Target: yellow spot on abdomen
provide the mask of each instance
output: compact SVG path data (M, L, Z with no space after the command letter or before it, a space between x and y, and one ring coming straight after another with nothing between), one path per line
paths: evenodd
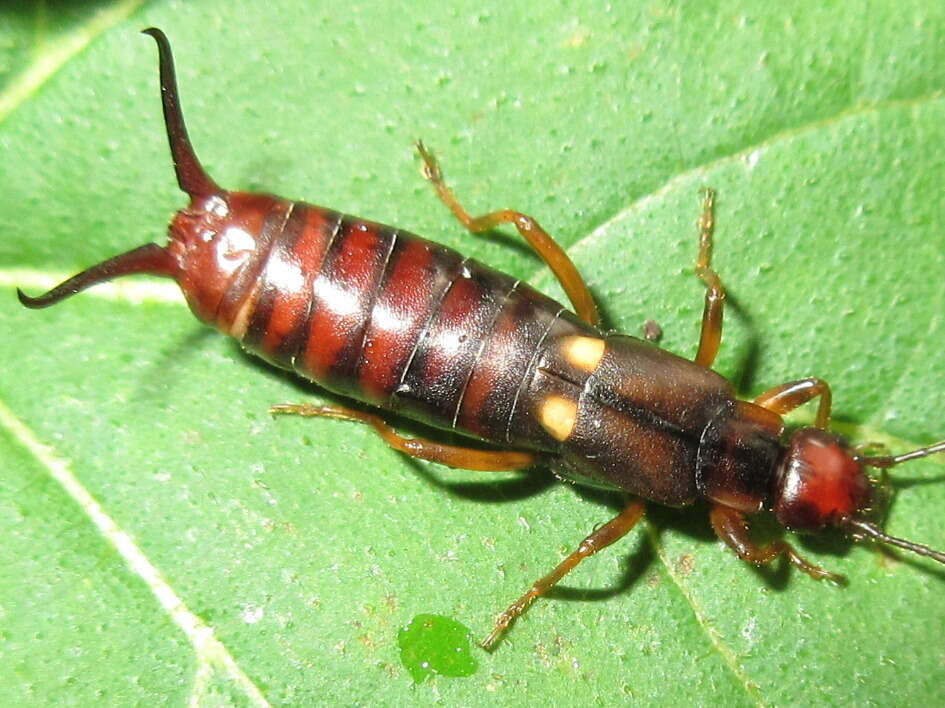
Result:
M570 336L563 338L561 344L561 351L567 362L576 367L592 373L596 370L604 354L605 348L604 340L590 337L578 336Z
M577 404L573 401L558 395L550 395L540 402L539 409L539 421L542 426L551 436L560 441L566 440L571 434L576 424L577 412Z

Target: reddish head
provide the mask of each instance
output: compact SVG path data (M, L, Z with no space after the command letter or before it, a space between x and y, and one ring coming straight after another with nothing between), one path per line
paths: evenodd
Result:
M906 461L945 451L945 441L898 456L867 457L859 455L841 437L816 428L803 428L792 434L777 470L769 505L781 524L793 530L816 532L828 527L840 527L856 540L868 539L902 548L945 563L945 553L931 549L923 545L888 535L867 518L873 499L873 483L865 471L866 467L891 467Z
M851 453L845 441L836 435L814 428L803 428L795 433L790 439L776 475L772 509L781 524L793 530L817 531L827 526L843 525L844 520L857 515L869 506L872 498L870 481L861 464Z

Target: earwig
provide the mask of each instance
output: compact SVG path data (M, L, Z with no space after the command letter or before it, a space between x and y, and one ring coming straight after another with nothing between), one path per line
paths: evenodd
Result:
M572 261L532 217L509 209L471 218L449 189L432 154L418 142L425 174L446 206L473 233L512 223L553 272L573 305L573 312L521 282L410 233L315 206L270 195L223 190L206 174L190 143L180 107L170 44L160 29L144 30L157 42L163 112L178 184L191 200L170 222L168 245L147 244L93 266L36 298L17 291L22 304L33 309L51 306L91 286L121 276L142 273L175 279L194 314L269 362L363 403L495 445L487 450L400 436L379 414L335 405L278 405L271 412L345 419L371 425L387 444L411 457L474 470L519 470L543 463L562 479L624 493L632 498L617 516L588 535L575 551L500 614L481 646L491 648L518 616L583 560L626 535L644 515L644 500L677 508L706 500L714 533L743 560L761 566L782 556L810 577L838 582L843 578L808 561L781 539L760 546L752 540L746 515L768 510L785 529L811 533L836 528L853 538L893 546L945 563L945 553L887 534L868 517L880 494L866 468L883 469L945 451L945 441L895 456L867 456L830 431L831 389L823 379L807 378L779 385L749 401L737 400L732 384L711 370L721 343L725 288L711 264L714 192L705 190L695 271L706 287L700 339L693 362L637 338L601 331L594 299ZM820 400L814 425L787 433L782 416L815 399Z

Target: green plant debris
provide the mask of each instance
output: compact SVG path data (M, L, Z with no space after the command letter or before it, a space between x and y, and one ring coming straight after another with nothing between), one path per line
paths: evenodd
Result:
M470 642L471 632L466 626L450 618L433 614L421 614L414 617L409 624L399 630L398 634L401 662L416 683L420 684L435 674L451 677L465 677L474 674L478 668L478 663L472 652Z

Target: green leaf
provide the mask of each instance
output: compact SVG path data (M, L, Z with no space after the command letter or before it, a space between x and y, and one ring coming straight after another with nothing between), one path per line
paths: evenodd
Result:
M220 184L307 199L422 233L557 294L551 279L516 238L476 238L462 231L423 182L411 144L420 136L436 151L457 194L473 212L509 206L534 215L570 249L616 328L635 334L648 317L662 324L666 348L691 356L698 334L703 288L692 273L700 185L719 190L714 263L731 295L719 369L748 397L783 381L815 374L833 383L837 428L860 442L879 440L900 451L945 437L945 157L945 7L938 3L705 3L452 2L414 9L399 2L210 1L199 3L21 3L0 11L0 280L7 291L0 302L0 519L0 700L5 704L410 704L487 705L652 703L749 705L934 704L945 676L945 572L927 562L830 539L798 539L804 554L851 579L843 591L793 573L748 568L711 537L703 509L651 509L647 524L570 575L553 598L538 602L494 654L477 653L479 672L467 677L432 676L417 686L401 663L397 630L421 613L449 616L484 636L494 616L617 508L613 500L563 485L415 464L388 450L367 428L337 421L269 418L269 404L320 398L317 390L245 357L234 343L203 329L161 282L144 280L93 290L47 312L26 311L14 300L14 285L32 292L101 259L163 235L168 215L185 203L174 182L160 115L154 46L136 31L158 25L172 38L191 139ZM945 473L940 456L893 470L899 491L887 522L892 534L945 546Z

